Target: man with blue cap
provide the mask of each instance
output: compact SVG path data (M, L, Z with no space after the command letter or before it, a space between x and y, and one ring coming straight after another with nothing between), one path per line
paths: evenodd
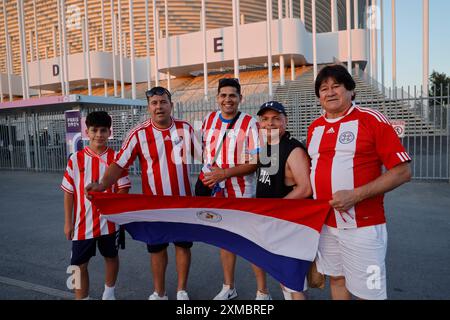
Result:
M259 155L259 167L257 171L257 181L256 198L275 198L298 199L309 198L312 194L312 190L309 177L310 173L310 161L303 144L294 138L286 131L287 121L287 114L283 105L276 101L270 101L263 104L257 114L259 117L259 124L263 134L263 146ZM257 291L268 294L266 284L266 279L265 272L257 266L253 266L257 281ZM305 299L303 292L296 292L281 285L285 299Z

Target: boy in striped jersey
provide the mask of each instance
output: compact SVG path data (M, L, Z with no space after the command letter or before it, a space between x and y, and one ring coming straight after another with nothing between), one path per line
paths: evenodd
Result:
M103 175L107 167L115 159L115 152L107 146L108 139L111 134L111 118L105 111L97 111L89 114L86 119L86 132L89 138L89 145L82 150L75 153L70 156L61 186L64 191L64 203L65 219L64 232L67 239L72 241L71 265L80 266L80 288L75 288L75 299L88 299L89 289L88 263L91 257L96 255L96 245L105 260L105 288L102 298L104 300L115 300L114 290L119 267L118 250L118 226L101 217L95 208L85 196L85 188L88 184L98 181ZM108 192L127 193L131 185L126 170L115 185L104 191Z
M384 115L375 110L360 107L352 103L355 97L355 83L345 67L338 65L324 67L318 75L315 84L315 92L324 111L324 115L315 120L309 127L307 141L308 152L311 158L311 170L310 179L315 199L328 200L334 211L329 215L321 232L317 262L318 271L330 276L331 295L333 299L351 299L351 295L361 299L386 299L386 279L385 260L387 244L386 222L383 204L383 197L385 193L410 180L411 174L409 163L411 159L405 150L391 125ZM383 173L382 166L386 167L387 171Z

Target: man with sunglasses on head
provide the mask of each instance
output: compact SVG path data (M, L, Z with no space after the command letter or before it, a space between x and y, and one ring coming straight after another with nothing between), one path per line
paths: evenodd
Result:
M209 113L203 121L202 130L203 159L204 165L197 184L201 183L210 188L221 186L221 193L224 197L233 198L248 198L255 197L256 189L256 179L255 172L257 168L258 136L257 122L252 116L238 111L239 105L242 100L241 89L238 79L228 78L223 78L219 82L216 100L220 110ZM213 300L229 300L238 296L234 285L234 274L236 259L236 254L221 248L220 253L224 275L224 283L222 289Z
M174 119L171 115L173 105L170 92L166 88L160 87L155 87L146 92L150 119L140 124L131 130L123 143L114 163L110 165L100 183L88 186L86 190L97 191L102 191L110 187L120 176L123 170L128 169L138 157L142 170L142 193L149 195L182 196L192 196L192 191L189 179L189 164L193 164L194 138L194 133L190 124L184 121ZM148 244L147 249L151 256L151 265L155 290L149 297L149 300L168 300L165 289L165 273L168 261L167 251L168 243L163 244ZM191 256L190 248L193 242L175 242L176 266L178 277L177 300L189 300L186 288Z

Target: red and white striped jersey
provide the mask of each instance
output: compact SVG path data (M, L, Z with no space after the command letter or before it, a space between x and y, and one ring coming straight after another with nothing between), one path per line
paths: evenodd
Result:
M161 129L155 126L150 119L131 130L116 158L115 163L121 167L127 169L138 157L141 167L142 193L150 195L163 195L192 196L192 189L189 178L190 170L193 163L194 141L194 131L190 124L184 121L172 119L172 125L166 129Z
M97 210L85 196L85 187L90 183L100 181L107 168L114 160L116 153L113 149L108 148L101 154L97 154L88 147L75 153L70 156L62 182L61 187L64 191L73 194L74 202L74 209L73 207L74 217L73 221L74 229L74 235L72 240L82 240L96 238L102 235L107 235L113 233L118 230L118 226L101 217ZM130 188L131 184L126 170L116 184L104 192L110 193L115 192L119 189Z
M336 119L328 119L323 116L315 120L308 129L307 146L311 160L311 173L310 178L313 189L313 195L315 199L330 200L333 193L342 190L351 190L366 184L374 180L382 174L383 164L388 170L401 163L410 161L411 159L402 145L395 131L385 116L376 110L352 106L344 116ZM354 228L380 224L385 222L383 202L384 195L379 195L362 201L349 210L350 217L345 213L341 214L336 210L328 216L326 223L328 226L342 228Z
M231 168L237 165L246 163L252 155L256 155L259 151L259 142L257 121L251 116L245 113L241 113L234 125L229 131L220 149L216 150L219 146L227 130L229 123L233 120L227 120L221 117L221 111L215 111L208 114L204 120L202 126L202 135L203 157L204 164L212 164L217 151L219 154L214 165L223 168ZM244 198L255 197L256 191L256 175L253 173L243 177L231 177L225 181L224 196L234 198L246 197Z

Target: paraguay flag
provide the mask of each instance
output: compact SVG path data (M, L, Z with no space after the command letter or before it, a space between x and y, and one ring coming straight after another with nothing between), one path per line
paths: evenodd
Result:
M178 241L201 241L233 252L260 267L285 286L296 291L303 291L305 277L312 262L316 256L321 228L330 209L328 201L307 200L270 199L240 198L236 199L222 198L166 196L155 196L124 194L93 193L92 201L95 206L106 219L124 226L133 239L153 244L166 243Z

